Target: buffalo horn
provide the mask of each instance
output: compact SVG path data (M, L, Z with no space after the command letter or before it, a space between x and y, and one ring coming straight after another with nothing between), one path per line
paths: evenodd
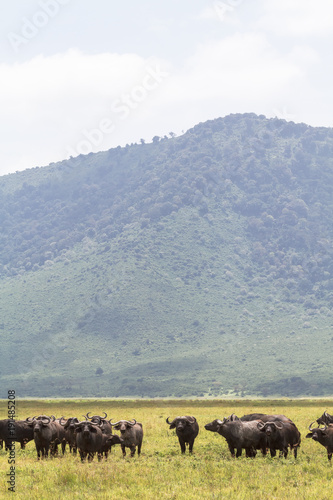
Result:
M309 425L309 431L312 431L312 425L318 422L315 421L313 422Z
M120 422L120 421L113 423L111 421L112 419L109 420L109 421L112 426L115 426L119 424Z
M51 422L51 418L49 417L45 417L47 416L43 417L42 416L41 420L44 425L44 423L49 424Z
M169 423L169 418L171 417L167 417L166 422L168 425L171 425L170 421Z
M193 415L191 418L190 416L187 420L192 423L195 423L196 421L196 419Z
M261 430L265 428L265 426L264 422L263 422L260 420L259 419L257 426L259 430Z
M129 425L134 426L136 424L136 420L134 419L133 418L132 422L126 421Z
M31 422L35 420L36 418L36 416L32 417L27 417L25 421L30 423Z
M63 426L67 425L66 424L66 421L63 425L62 421L64 418L65 417L61 417L59 420L59 424Z

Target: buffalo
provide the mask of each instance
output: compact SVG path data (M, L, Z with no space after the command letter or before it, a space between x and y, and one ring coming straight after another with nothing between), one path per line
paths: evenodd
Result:
M90 412L88 412L85 416L85 418L90 420L91 422L99 424L102 424L101 427L103 433L112 435L112 427L110 421L111 420L106 420L107 416L107 415L104 411L104 417L97 415L95 415L90 417Z
M116 435L111 435L103 433L102 440L102 445L99 451L98 450L99 457L105 456L106 461L108 457L108 453L110 452L112 446L123 443L123 439L120 436Z
M205 425L205 429L209 431L216 432L225 438L227 442L229 450L232 456L238 458L242 453L243 447L246 451L246 457L255 457L257 449L261 450L263 455L266 455L267 442L266 437L258 428L258 424L260 421L256 420L252 421L232 420L225 418L223 420L217 419L210 423ZM235 453L235 448L236 450L236 456Z
M295 459L297 456L297 451L301 441L301 436L295 424L288 422L283 422L277 419L276 421L268 422L259 421L257 425L259 430L265 434L267 438L267 443L270 450L271 457L276 456L276 450L280 450L283 454L285 458L287 458L289 445L291 450L293 450Z
M241 421L247 421L260 420L264 422L271 422L275 421L288 422L292 422L288 417L279 414L271 415L260 413L251 413L253 414L248 414L241 417L240 418Z
M329 414L325 411L322 415L322 416L317 419L316 421L318 424L319 425L328 425L333 423L333 416Z
M310 423L309 430L310 432L306 436L306 438L311 438L315 441L319 442L320 444L326 448L329 462L331 461L333 450L333 425L328 425L324 424L324 428L312 428L312 425L316 422Z
M114 423L110 422L114 429L120 431L120 435L123 441L121 444L122 451L124 458L126 455L126 447L130 448L131 452L131 457L133 457L137 448L138 457L140 455L143 437L143 433L142 424L133 419L132 422L125 420L121 420Z
M92 462L95 453L98 453L98 460L102 459L101 458L101 451L103 440L103 436L101 426L103 425L101 424L94 423L87 420L75 424L76 440L76 446L79 451L81 459L81 462L84 462L88 454L88 462Z
M8 449L9 444L13 441L20 442L21 446L21 449L24 449L26 444L34 439L33 431L31 427L26 420L20 420L4 419L0 421L0 441L5 443L5 449Z
M186 444L190 445L189 446L189 453L192 453L193 449L193 445L196 438L199 432L199 426L197 422L195 417L191 416L180 416L175 418L171 423L169 420L169 416L166 420L166 422L169 426L169 429L175 429L179 442L181 449L181 453L185 453L186 449Z
M49 450L51 449L51 454L53 451L52 447L59 438L59 425L53 420L49 417L42 415L38 417L34 417L31 419L27 419L28 424L33 430L34 439L37 453L38 461L41 455L43 459L44 458L48 457Z
M65 435L65 439L66 443L68 443L70 451L70 453L77 454L76 441L75 424L80 422L79 421L76 417L70 417L63 424L63 418L59 419L59 424L64 427Z

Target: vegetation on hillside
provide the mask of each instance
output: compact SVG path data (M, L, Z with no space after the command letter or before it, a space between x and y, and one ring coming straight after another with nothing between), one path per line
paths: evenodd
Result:
M331 309L333 302L332 226L333 200L333 131L251 114L233 115L199 124L180 137L155 139L151 144L135 144L5 176L0 179L0 305L2 316L0 335L4 356L0 376L5 385L14 384L23 394L33 396L57 395L162 396L216 396L224 394L322 395L331 393L332 376L329 369L331 342Z

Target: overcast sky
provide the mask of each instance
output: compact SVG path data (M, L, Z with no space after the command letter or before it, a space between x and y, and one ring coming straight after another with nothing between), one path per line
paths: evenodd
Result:
M317 126L331 127L333 123L332 77L333 21L333 0L169 0L165 2L153 0L10 0L0 0L2 11L0 22L0 98L1 120L0 175L80 155L143 140L149 143L154 135L180 134L200 122L234 113L253 112Z

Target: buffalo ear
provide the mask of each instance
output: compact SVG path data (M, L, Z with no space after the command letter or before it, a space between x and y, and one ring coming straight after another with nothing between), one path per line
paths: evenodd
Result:
M91 427L90 430L90 432L95 433L97 433L97 431L96 427Z
M175 423L171 423L169 427L169 429L173 429L177 426L176 425Z
M77 433L82 432L82 428L80 427L79 427L75 429L76 434Z
M307 438L312 438L313 434L311 432L307 434L306 437Z

